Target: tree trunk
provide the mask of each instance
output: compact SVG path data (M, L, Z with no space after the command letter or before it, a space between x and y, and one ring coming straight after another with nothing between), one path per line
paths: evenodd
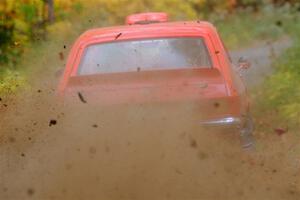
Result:
M48 21L49 23L53 23L55 19L54 10L54 0L47 0L46 3L47 3L48 11Z

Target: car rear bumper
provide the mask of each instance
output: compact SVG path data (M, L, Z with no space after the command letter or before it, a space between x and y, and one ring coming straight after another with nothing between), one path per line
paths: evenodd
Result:
M239 132L240 136L241 144L244 149L254 149L255 145L254 137L253 136L254 126L251 117L237 117L229 116L227 117L213 119L205 121L201 121L200 123L202 127L212 129L220 129L224 132L231 131L229 132L235 131Z
M202 121L201 124L203 126L215 127L220 127L233 126L240 127L243 123L244 120L240 119L242 118L234 117L225 117L223 118L213 119L205 121Z

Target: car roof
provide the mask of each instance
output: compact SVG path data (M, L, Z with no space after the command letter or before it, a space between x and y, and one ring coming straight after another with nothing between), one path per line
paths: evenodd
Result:
M91 29L83 33L79 38L79 40L87 40L94 39L107 36L108 37L114 36L114 39L118 39L122 34L122 39L126 39L126 34L134 33L141 34L141 33L146 35L147 33L154 32L159 32L163 31L172 30L174 33L187 30L197 32L207 33L208 34L216 31L215 27L210 23L206 21L184 21L180 22L164 22L145 24L139 24L108 27Z

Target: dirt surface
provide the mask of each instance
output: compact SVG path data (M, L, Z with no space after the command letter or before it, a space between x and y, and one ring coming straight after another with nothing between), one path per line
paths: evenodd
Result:
M160 199L300 199L300 193L299 171L300 163L299 152L300 148L296 136L291 133L279 135L275 133L256 133L257 139L256 151L248 152L241 150L237 135L231 131L213 132L201 129L197 125L197 118L196 105L145 105L116 107L112 108L90 107L88 103L82 103L78 98L78 105L66 105L56 102L52 88L46 80L41 88L37 88L23 94L13 102L3 99L2 103L8 103L7 107L0 110L5 114L1 116L0 125L0 199L16 200L25 199ZM270 57L269 47L264 45L234 53L234 58L246 54L256 63L246 77L246 81L250 84L263 79L263 75L270 72L270 61L276 57ZM284 41L273 46L278 54L287 45Z

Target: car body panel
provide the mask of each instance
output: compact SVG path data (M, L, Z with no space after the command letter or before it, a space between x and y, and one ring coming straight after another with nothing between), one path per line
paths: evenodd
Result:
M220 70L224 77L226 81L226 87L230 87L232 80L230 76L230 72L223 65L224 59L222 59L226 54L218 42L213 39L216 36L212 33L216 32L215 28L209 23L205 22L175 22L171 23L161 23L146 25L141 25L125 26L109 28L96 29L90 30L83 34L76 42L71 50L62 82L60 85L59 91L63 91L66 86L67 81L69 76L75 76L80 62L80 59L86 47L92 44L115 41L117 39L118 41L123 40L128 40L148 38L178 37L203 37L208 48L209 53L214 67ZM234 92L234 90L230 91L228 92Z
M68 94L75 94L79 92L86 97L89 103L98 103L111 104L157 102L194 102L205 112L203 120L220 119L228 117L240 118L248 113L249 107L245 87L239 75L233 70L233 66L215 27L210 23L202 21L195 21L193 22L178 22L156 23L144 25L130 25L116 27L93 29L86 32L78 38L70 52L65 71L58 89L61 96L68 96ZM199 37L203 38L211 58L212 65L212 69L202 69L162 70L118 73L110 74L101 74L78 76L77 73L80 60L83 55L86 48L90 45L109 42L155 38L171 38L173 37Z

